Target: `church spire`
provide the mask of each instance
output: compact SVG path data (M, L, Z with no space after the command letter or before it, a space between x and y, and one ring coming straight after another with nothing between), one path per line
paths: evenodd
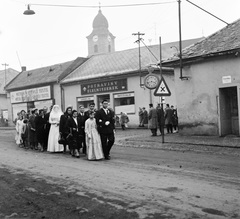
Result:
M115 41L114 43L115 36L113 36L108 29L109 26L106 18L102 13L101 8L101 4L99 1L99 9L98 13L94 19L92 25L93 29L91 34L88 37L87 35L88 43L88 56L95 54L104 53L114 52L115 50Z

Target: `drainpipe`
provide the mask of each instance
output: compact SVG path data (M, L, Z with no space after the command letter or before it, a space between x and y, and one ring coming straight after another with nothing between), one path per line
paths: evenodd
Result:
M182 61L182 43L181 28L181 4L180 6L181 0L178 0L178 7L179 23L179 59L180 65L179 63L180 71L180 77L178 77L182 80L187 80L190 78L186 76L184 76L182 74L182 70L183 66Z
M182 44L181 29L181 8L180 3L181 5L181 0L178 0L178 7L179 23L179 52L180 66L179 65L180 69L180 79L183 79L182 72Z
M61 106L63 112L65 108L65 94L63 86L60 84L60 88L61 92L60 91L61 95Z

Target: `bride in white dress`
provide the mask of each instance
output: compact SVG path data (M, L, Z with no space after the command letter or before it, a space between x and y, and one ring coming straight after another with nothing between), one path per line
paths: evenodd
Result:
M50 130L48 138L48 146L47 151L52 152L62 152L64 148L62 147L64 146L58 143L59 135L59 126L60 118L63 113L58 105L54 105L51 112L50 111L49 122L51 125Z

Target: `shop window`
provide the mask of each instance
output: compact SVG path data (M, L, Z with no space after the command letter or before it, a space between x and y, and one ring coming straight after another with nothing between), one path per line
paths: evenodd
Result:
M115 94L114 96L114 100L115 112L116 114L120 114L121 112L130 113L135 113L135 98L134 93L124 93L120 94Z
M28 108L27 103L20 103L16 104L12 104L12 111L13 115L12 120L14 121L17 117L17 112L18 114L21 110L25 110L27 113Z
M117 98L115 101L115 106L117 106L130 105L135 104L134 101L134 97L124 97L122 98Z
M35 108L40 109L44 109L42 108L47 107L49 112L50 108L50 107L54 105L54 100L45 100L43 101L38 101L34 102L34 104ZM64 109L61 110L64 111Z
M81 105L85 106L84 107L86 111L89 107L89 104L93 102L94 102L94 98L92 97L84 97L82 98L77 98L77 109L79 109L79 106Z
M98 109L102 108L102 101L104 100L108 100L106 101L110 102L110 95L108 94L104 94L106 95L98 95L97 97L98 103L97 108L98 106Z

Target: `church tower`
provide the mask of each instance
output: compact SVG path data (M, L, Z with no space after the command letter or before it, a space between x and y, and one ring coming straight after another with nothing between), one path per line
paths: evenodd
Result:
M88 37L87 35L88 43L88 56L89 56L102 53L107 53L114 52L115 50L115 37L108 29L108 22L106 18L102 13L101 9L99 7L99 10L97 16L94 18L92 26L93 28L92 32Z

